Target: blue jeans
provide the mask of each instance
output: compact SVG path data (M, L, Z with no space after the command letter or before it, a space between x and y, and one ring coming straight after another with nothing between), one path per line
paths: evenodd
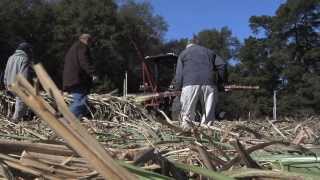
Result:
M70 92L72 96L73 100L73 101L69 108L72 113L78 118L80 118L88 113L87 104L87 96L88 92L86 90L82 89L75 89Z

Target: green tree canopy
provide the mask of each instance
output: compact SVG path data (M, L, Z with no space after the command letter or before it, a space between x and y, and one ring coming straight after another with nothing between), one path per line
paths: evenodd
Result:
M91 33L96 40L92 48L93 59L100 79L95 92L107 92L115 88L122 89L123 76L126 70L129 74L129 90L133 92L138 90L141 79L141 60L144 56L170 52L178 54L186 47L187 38L164 41L164 35L169 26L161 16L155 14L151 5L146 1L124 0L120 1L110 0L49 0L0 0L0 68L4 68L8 57L13 53L18 44L23 41L29 41L34 47L34 58L36 62L42 62L57 84L61 84L61 75L65 53L81 33ZM248 113L255 116L264 116L272 114L272 101L273 91L278 91L278 115L283 116L291 115L308 116L320 113L320 108L320 17L320 0L286 0L277 10L275 16L251 16L249 23L253 34L242 42L232 35L232 31L227 26L220 29L204 29L197 33L201 45L212 49L225 59L240 62L229 67L229 83L243 85L257 85L261 88L256 91L237 91L226 93L221 93L219 108L230 113L232 117L247 117Z

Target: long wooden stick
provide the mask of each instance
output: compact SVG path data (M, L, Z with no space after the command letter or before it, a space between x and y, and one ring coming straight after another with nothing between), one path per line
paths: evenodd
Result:
M30 167L36 168L44 172L52 173L53 174L57 174L70 178L76 178L84 176L88 173L85 172L75 171L73 171L69 169L63 169L61 165L59 168L59 166L45 163L40 161L36 158L30 157L32 156L26 155L29 154L25 151L24 151L20 159L21 163L22 164L27 166Z
M25 103L31 107L38 115L41 119L45 120L48 124L51 127L73 147L79 154L88 159L88 160L97 171L101 173L102 176L111 178L119 179L117 175L110 174L105 165L101 160L97 159L97 157L92 151L88 152L87 147L84 142L80 141L78 136L71 131L66 124L58 120L54 115L55 114L50 113L48 109L46 109L39 99L41 99L41 97L37 96L32 96L27 92L25 88L17 85L18 84L13 84L12 86L12 90L23 99Z
M274 125L268 118L267 120L274 130L286 140L287 140L287 137Z
M28 153L25 153L24 156L27 157L34 157L46 162L50 162L53 164L65 165L69 165L69 167L84 167L88 168L89 166L86 160L80 157L69 156L61 155L55 155L40 153L29 151L24 151ZM65 162L67 158L69 160L66 164Z
M97 140L90 135L87 131L79 122L79 121L69 109L63 98L62 94L55 84L51 79L41 64L34 65L34 69L43 87L49 95L51 94L56 102L59 110L62 114L67 121L69 122L65 124L71 128L72 132L76 132L77 135L79 135L79 140L84 142L86 144L87 148L94 152L98 159L103 161L108 170L108 174L116 177L120 179L133 179L137 178L123 168L117 164L105 150L97 141Z
M85 128L80 124L78 119L76 118L72 112L70 112L68 107L64 100L64 99L60 91L56 86L49 76L46 72L41 64L39 64L34 66L34 69L43 87L47 92L48 94L52 96L57 104L59 110L62 114L64 118L65 122L63 122L66 126L70 128L80 136L79 138L85 139L83 140L87 143L88 143L89 147L94 147L95 149L98 153L97 155L103 155L99 157L106 160L111 158L106 157L102 156L107 153L106 152L102 146L91 136L90 136Z
M88 133L81 125L72 113L68 109L59 90L40 65L35 66L35 70L40 81L46 91L53 96L57 104L59 111L63 114L64 118L56 119L57 112L54 112L52 107L46 103L44 101L40 96L37 96L35 89L23 80L25 78L21 77L17 79L17 83L12 84L12 90L21 97L23 101L33 109L38 115L42 119L47 122L49 126L53 128L59 135L67 141L70 146L82 156L86 158L91 165L104 177L108 179L136 179L136 177L132 175L126 170L115 163L111 157L106 152L100 144L91 136Z
M191 148L199 153L199 156L201 160L202 160L205 166L209 169L213 171L216 171L217 169L211 160L208 153L204 148L197 144L195 145Z
M0 140L0 152L3 153L9 153L13 154L18 153L20 154L21 153L25 150L27 151L38 152L55 155L60 155L69 156L74 155L72 156L77 156L77 154L73 151L71 150L67 147L63 145L48 144L42 143L33 143L18 141Z
M17 159L11 157L0 153L0 159L8 165L8 166L22 171L22 172L26 172L37 176L44 177L46 179L58 180L62 178L60 177L44 173L41 171L34 168L25 166L21 164L21 162Z

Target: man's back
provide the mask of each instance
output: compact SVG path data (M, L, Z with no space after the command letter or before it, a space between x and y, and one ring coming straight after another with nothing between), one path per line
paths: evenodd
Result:
M224 70L225 62L221 58L216 55L213 51L204 47L197 45L193 44L187 48L180 54L178 62L177 69L176 80L181 82L181 86L196 85L214 85L214 67L219 67L216 69L223 68Z
M86 46L80 42L75 42L72 46L68 51L65 58L63 74L63 88L68 91L71 88L77 87L90 88L91 82L90 74L94 71L93 70L89 61L89 51L87 47L88 46Z
M4 84L6 87L6 88L15 81L17 74L21 73L26 78L28 78L28 75L30 66L28 62L28 57L26 53L24 51L20 50L16 50L14 54L13 55L9 57L6 67L4 77Z

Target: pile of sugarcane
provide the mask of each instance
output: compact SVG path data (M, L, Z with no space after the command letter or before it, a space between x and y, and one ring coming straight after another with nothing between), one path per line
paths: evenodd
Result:
M159 139L157 132L161 129L160 124L153 120L153 117L141 106L134 104L134 102L129 99L115 96L108 94L99 95L95 94L90 94L88 97L88 108L90 113L88 117L80 120L88 129L92 133L96 134L98 138L105 140L117 140L120 142L113 145L124 144L125 141L137 143L145 143L145 138L155 139ZM51 137L54 133L51 129L46 126L40 119L36 118L30 109L29 115L26 120L18 125L9 121L14 111L14 98L6 93L2 92L0 94L1 109L0 107L2 122L2 126L7 126L10 128L3 128L2 133L8 136L19 136L23 139L28 138L34 138L34 134L42 134L41 136ZM56 103L47 94L43 93L41 95L45 100L51 104ZM71 97L65 93L64 98L69 105L71 102ZM127 134L133 134L129 137ZM135 136L134 139L130 137ZM21 131L21 126L23 127Z
M165 175L157 178L173 177L182 179L210 177L218 179L265 177L277 179L303 179L310 178L316 179L318 162L316 157L319 147L315 145L317 138L317 132L314 127L317 127L318 118L307 119L301 122L290 119L279 121L264 120L256 121L227 121L215 122L213 127L194 127L194 131L187 133L180 131L176 122L172 122L162 119L155 119L149 115L143 124L144 119L123 121L123 119L95 119L85 120L81 122L86 128L105 148L115 159L122 160L121 165L127 168L141 167L140 171L145 173L154 172ZM85 159L81 158L75 153L60 155L53 155L45 150L29 149L31 147L24 147L17 152L0 150L3 154L0 158L5 163L1 166L7 166L7 172L15 177L25 178L30 177L61 178L101 178L100 174L95 172ZM17 143L27 141L34 145L42 141L41 147L45 147L44 141L65 146L63 141L55 135L53 131L44 123L38 119L22 122L18 124L12 123L2 116L1 127L1 137ZM0 147L12 147L12 144L4 146L3 141ZM156 177L156 174L148 174L147 177ZM121 102L127 100L122 100L118 97L114 97L113 102L117 98ZM94 103L89 105L94 108ZM127 164L122 164L124 160ZM67 168L69 173L65 172Z
M171 121L164 113L160 111L161 116L151 116L146 110L129 99L113 96L109 94L101 95L94 94L89 96L89 106L92 117L79 121L91 135L97 139L106 151L123 167L136 176L148 179L185 179L194 178L203 179L207 177L218 179L250 179L254 178L289 179L317 179L320 172L318 168L320 164L317 158L320 148L317 144L319 139L319 117L313 117L302 120L285 119L280 121L275 121L267 119L250 121L226 121L216 122L211 126L194 125L192 131L185 132L179 127L179 123ZM6 116L13 112L14 99L3 93L0 95L1 109L0 134L1 138L0 145L0 173L6 178L32 179L41 177L49 179L85 178L90 179L98 179L103 177L90 164L86 158L81 158L78 153L72 150L64 139L56 135L55 131L49 127L47 123L38 118L31 118L27 121L16 124L11 122ZM43 100L56 107L56 101L47 95L42 93ZM65 101L70 103L70 96L64 96ZM55 149L52 145L59 148Z
M14 107L15 101L14 97L10 95L5 91L0 91L0 110L1 114L7 116L7 117L11 117L13 115L14 111Z
M90 94L88 97L88 109L90 113L89 115L90 119L101 119L111 121L122 121L139 120L139 119L144 121L148 120L149 116L145 109L141 108L141 105L134 104L134 101L129 99L110 95L111 94L104 94L100 95L96 94ZM0 110L1 114L8 116L6 117L11 117L14 111L14 106L15 100L13 96L8 94L4 91L0 91L0 104L1 102ZM47 94L43 93L41 95L51 104L55 103ZM64 94L65 101L70 104L72 100L71 96L67 94Z
M244 178L253 178L260 177L278 179L317 179L319 161L317 157L320 147L309 142L315 143L316 136L312 137L311 130L305 134L305 139L297 144L293 143L296 138L300 139L299 134L307 128L306 124L319 120L299 123L293 121L277 123L272 122L287 139L283 138L269 123L263 123L258 127L257 123L245 121L235 122L216 122L214 128L204 127L195 127L193 132L186 133L174 130L160 121L154 122L159 128L152 137L150 132L144 133L138 131L139 127L129 123L127 126L106 121L94 121L86 120L81 123L104 147L114 159L121 160L120 164L131 172L135 167L139 173L143 173L151 179L156 177L162 179L170 177L185 179L190 178L200 178L209 177L217 179ZM1 131L7 131L10 136L6 136L6 132L1 134L2 139L9 139L9 141L0 140L0 158L3 162L2 166L7 167L6 172L12 172L13 176L27 179L31 177L43 177L51 179L58 178L102 178L88 163L86 159L82 158L66 146L65 142L47 133L53 131L38 120L29 121L14 125L3 119ZM296 127L296 137L290 138L289 133L294 132ZM58 148L49 148L53 152L48 152L46 148L52 145ZM148 125L140 125L142 129L148 129ZM290 126L292 130L287 132ZM56 153L62 150L62 154ZM39 130L44 128L48 130Z

